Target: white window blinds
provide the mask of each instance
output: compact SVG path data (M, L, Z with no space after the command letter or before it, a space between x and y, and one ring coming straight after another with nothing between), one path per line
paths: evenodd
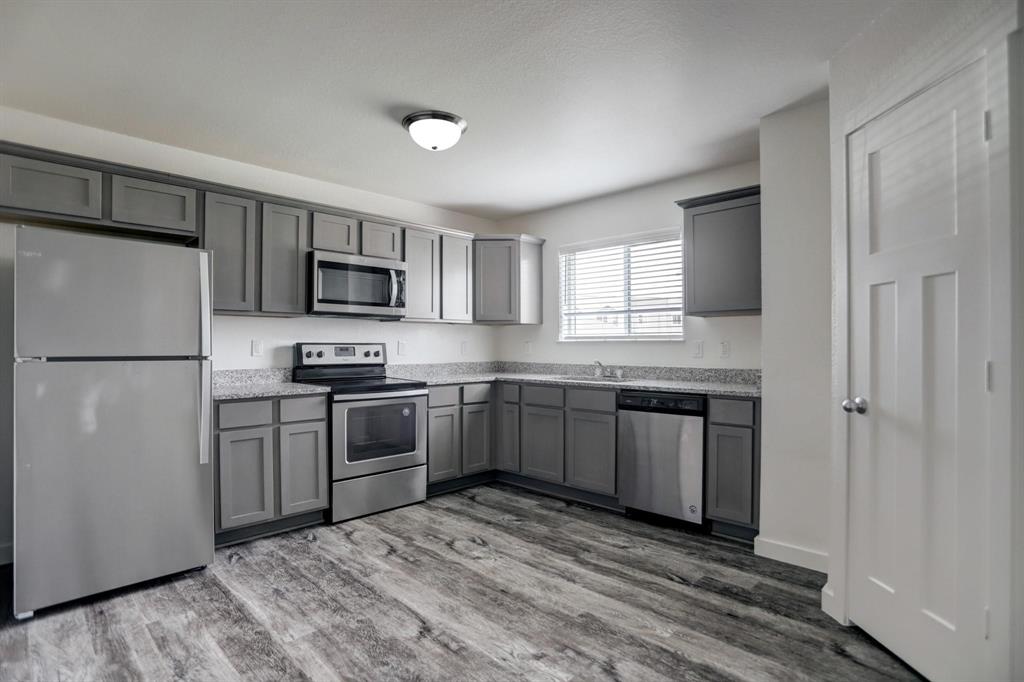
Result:
M560 285L560 340L683 339L683 292L681 236L679 230L673 230L563 247L559 253Z

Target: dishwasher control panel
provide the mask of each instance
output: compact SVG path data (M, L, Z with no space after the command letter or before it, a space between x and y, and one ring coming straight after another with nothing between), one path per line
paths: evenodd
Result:
M645 392L633 392L625 391L619 394L618 403L618 409L662 411L684 414L704 415L706 399L702 396Z

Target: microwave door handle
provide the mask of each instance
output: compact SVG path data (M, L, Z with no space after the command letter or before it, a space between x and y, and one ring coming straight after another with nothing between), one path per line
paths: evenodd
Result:
M399 289L398 280L398 271L393 269L388 272L390 272L390 298L389 307L395 308L397 302Z

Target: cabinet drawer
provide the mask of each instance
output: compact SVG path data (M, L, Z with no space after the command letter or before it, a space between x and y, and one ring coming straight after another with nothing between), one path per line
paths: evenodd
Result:
M503 402L518 403L520 399L520 386L511 384L505 384L502 386Z
M539 386L531 386L522 386L522 400L523 404L562 407L564 404L564 392L562 388Z
M316 249L355 254L359 252L358 220L352 218L315 212L313 216L313 223L312 246Z
M711 422L749 426L754 426L754 405L753 401L741 400L718 399L712 398L709 402L709 418Z
M616 412L616 395L615 391L586 389L566 389L566 406L570 408L606 412Z
M463 393L462 395L463 403L469 404L476 403L485 403L490 401L491 391L491 384L472 384L463 386Z
M111 214L112 221L168 228L192 233L196 232L196 190L179 186L123 176L112 175Z
M288 422L322 420L327 417L326 400L324 396L313 396L309 397L281 399L280 404L280 422Z
M259 401L252 401L219 403L218 408L218 429L224 429L271 424L273 420L272 400L261 400Z
M457 405L459 402L459 386L438 386L429 389L428 406L433 407Z
M8 155L0 155L0 205L99 219L102 215L102 172Z

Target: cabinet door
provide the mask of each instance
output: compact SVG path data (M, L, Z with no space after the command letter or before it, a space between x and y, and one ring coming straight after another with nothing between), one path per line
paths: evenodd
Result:
M220 518L220 528L226 529L269 520L275 516L274 480L273 427L219 433L218 443L218 482Z
M313 226L312 247L316 249L355 254L359 253L359 240L358 219L315 212L313 212Z
M686 315L709 315L760 311L761 305L760 197L753 196L685 210L684 222L686 295Z
M279 427L280 499L281 515L286 515L326 508L328 504L328 458L326 421L283 425Z
M610 495L615 495L616 471L616 415L575 410L566 410L566 435L565 480L567 485Z
M447 235L441 235L441 293L442 297L441 308L441 318L448 321L473 321L473 243L471 239Z
M308 211L270 204L263 204L262 224L261 310L266 312L302 314L306 312L306 275L309 234L309 222Z
M254 311L256 307L256 201L227 196L208 192L205 196L205 214L204 247L211 251L211 265L213 281L213 306L215 310L238 311Z
M500 409L499 443L497 468L502 470L516 473L520 472L520 405L511 403L502 403Z
M456 406L428 409L428 482L435 482L457 477L461 474L462 431L461 424L461 408Z
M405 229L405 250L407 270L406 318L413 319L436 320L441 317L441 271L440 238L438 234L414 229Z
M462 474L466 475L492 469L490 461L491 439L491 406L487 403L462 406Z
M0 205L98 219L102 218L102 172L3 154L0 158Z
M707 453L707 476L706 480L707 500L706 516L713 519L750 526L754 525L754 449L753 430L749 428L726 426L712 424L707 427L708 440Z
M362 255L397 260L402 260L402 228L394 225L383 224L369 221L363 221L361 229L361 249Z
M560 483L564 482L564 415L561 409L530 406L524 406L521 413L522 417L521 451L522 474L539 479Z
M475 257L474 270L474 297L475 303L474 318L478 321L515 322L518 314L518 285L519 275L518 260L519 242L512 240L479 240L474 242Z
M116 175L111 177L111 219L118 222L167 228L190 233L196 232L196 204L197 190L170 184Z

